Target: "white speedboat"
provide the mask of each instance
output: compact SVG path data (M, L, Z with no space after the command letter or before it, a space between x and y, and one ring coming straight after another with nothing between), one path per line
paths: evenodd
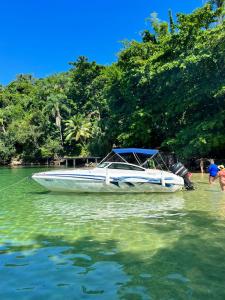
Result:
M158 150L131 148L127 148L125 149L113 149L111 153L107 155L97 167L90 169L59 170L37 173L33 174L32 178L41 185L50 191L71 192L114 192L138 193L161 192L174 192L180 190L184 187L184 180L182 177L172 173L172 172L154 168L149 169L144 167L148 163L150 157L151 161L155 155L158 154ZM123 157L125 155L136 160L136 163L130 163ZM143 157L147 157L148 155L148 159L143 161Z

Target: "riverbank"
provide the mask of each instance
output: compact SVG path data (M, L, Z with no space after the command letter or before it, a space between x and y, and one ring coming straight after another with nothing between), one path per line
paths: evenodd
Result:
M20 166L63 166L63 165L67 167L72 166L74 167L79 166L79 167L84 166L92 166L97 165L98 161L99 163L101 159L101 157L87 156L89 157L64 157L57 159L52 159L42 160L38 162L26 162L21 159L12 159L11 162L5 162L0 163L0 166L9 166L13 167Z

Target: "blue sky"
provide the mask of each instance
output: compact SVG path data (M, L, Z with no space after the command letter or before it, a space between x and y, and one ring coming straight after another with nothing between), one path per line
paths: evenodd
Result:
M43 77L57 72L69 70L68 62L73 61L80 55L85 55L90 59L102 64L109 64L116 60L116 56L121 46L120 41L126 39L140 39L140 32L147 27L145 20L152 12L157 12L161 20L167 20L168 9L172 9L173 13L180 12L190 12L194 9L202 5L203 0L0 0L0 84L6 84L15 79L16 74L25 73L29 73L36 77Z

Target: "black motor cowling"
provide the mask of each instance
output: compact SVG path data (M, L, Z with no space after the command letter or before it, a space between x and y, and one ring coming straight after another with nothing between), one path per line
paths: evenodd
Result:
M194 188L194 184L190 181L188 169L180 162L174 164L170 167L170 171L175 174L181 177L183 177L184 181L184 185L187 190L193 190Z

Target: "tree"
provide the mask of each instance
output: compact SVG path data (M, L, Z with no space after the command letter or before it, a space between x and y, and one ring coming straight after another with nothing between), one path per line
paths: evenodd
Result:
M58 77L49 78L47 85L45 82L44 89L44 95L46 99L46 103L44 104L43 113L46 113L54 118L56 127L58 128L61 142L62 147L63 146L63 142L62 123L62 113L66 113L69 114L70 112L70 107L66 93L64 82L60 80L60 77Z
M68 92L68 97L76 103L77 107L77 112L85 113L88 108L89 103L92 102L92 98L94 95L92 89L92 84L96 78L100 75L104 67L99 65L95 62L88 62L87 58L81 55L76 62L72 62L69 64L73 66L70 72L71 72L71 84L70 88Z
M65 140L71 143L73 141L81 143L84 148L86 146L86 142L91 136L92 125L89 119L87 118L84 117L86 116L79 114L78 114L68 119L70 120L65 121L65 134L66 138Z
M220 8L224 6L225 0L210 0L209 3L212 3L210 4L217 6L215 7Z
M172 12L173 11L169 10L169 23L170 33L173 34L174 34L175 30L175 25L173 17Z
M103 66L89 60L85 57L79 57L76 62L71 63L71 70L41 79L36 79L29 75L19 75L16 80L5 86L0 86L0 158L9 159L14 155L31 160L40 159L49 155L72 154L75 148L77 154L90 152L96 155L104 155L114 143L118 146L154 147L176 152L185 158L191 156L221 156L225 149L225 137L224 133L225 121L225 57L224 53L225 23L221 21L224 14L224 1L212 1L188 14L177 13L176 24L169 10L169 23L160 21L156 12L150 15L150 27L142 32L142 41L132 41L125 42L116 62L108 66Z
M63 98L64 95L59 94L55 95L54 94L47 97L47 103L44 109L45 112L51 112L51 113L55 120L55 124L59 130L61 143L63 145L62 125L62 121L61 110L65 109L66 111L67 109L67 107L63 102L65 98Z

